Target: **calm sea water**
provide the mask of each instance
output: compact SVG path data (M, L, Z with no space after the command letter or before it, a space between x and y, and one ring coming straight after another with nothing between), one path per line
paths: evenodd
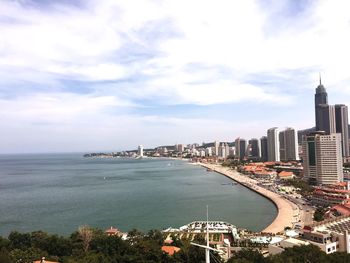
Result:
M183 161L160 159L91 159L83 158L81 154L48 154L46 155L0 155L0 235L7 235L11 230L24 231L42 230L54 233L67 235L75 230L81 225L85 224L101 228L106 228L112 225L124 231L136 228L145 231L152 229L162 229L170 226L178 227L195 220L204 220L206 216L206 205L209 204L209 214L210 220L220 220L229 222L235 225L256 231L261 230L269 224L275 218L277 211L271 202L257 194L239 185L232 185L228 178L213 172L207 172L204 168L192 165Z

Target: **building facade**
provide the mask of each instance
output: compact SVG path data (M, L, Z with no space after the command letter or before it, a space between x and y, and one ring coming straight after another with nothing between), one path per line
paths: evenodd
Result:
M348 156L349 158L349 148L348 119L348 108L346 105L340 104L336 104L335 107L335 117L336 133L341 133L342 155L345 160Z
M277 127L272 127L274 128L270 128L267 132L267 146L268 152L267 150L268 156L268 161L280 161L279 139L278 129Z
M342 153L341 152L341 138L340 134L336 134L334 133L326 136L325 132L315 132L315 133L305 136L303 142L303 157L304 177L310 184L319 185L335 184L343 180Z
M286 128L286 130L280 132L279 135L280 155L280 160L283 161L292 161L299 160L298 148L298 144L297 133L293 128Z
M318 105L317 109L318 123L318 127L317 131L323 131L327 134L336 133L335 111L335 106L331 105L321 104L322 105Z
M254 139L249 140L249 142L250 152L249 157L253 159L259 159L260 157L260 144L258 139L252 138Z
M138 148L138 155L141 157L143 157L143 150L144 150L142 145L139 145Z
M316 131L322 130L323 124L320 124L324 122L321 119L322 115L320 112L320 105L328 105L328 95L325 88L322 84L321 80L321 76L320 78L320 82L317 88L316 87L315 98L315 123Z
M245 139L237 138L235 141L235 150L236 158L240 160L243 160L246 156L246 141Z
M267 136L264 136L260 138L261 155L261 161L266 162L268 159L268 149Z
M219 149L220 143L216 141L214 142L213 155L218 156L219 156Z

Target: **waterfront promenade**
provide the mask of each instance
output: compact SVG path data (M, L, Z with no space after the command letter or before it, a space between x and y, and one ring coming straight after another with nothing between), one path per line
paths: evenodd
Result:
M237 182L250 189L264 196L272 201L276 206L278 210L278 214L272 223L261 232L276 233L283 232L285 227L293 227L293 223L297 222L298 217L300 216L300 212L298 206L290 201L284 198L278 194L271 191L262 187L258 186L258 181L248 177L242 175L238 172L227 167L224 167L220 165L203 163L198 163L202 166L212 170L232 179Z

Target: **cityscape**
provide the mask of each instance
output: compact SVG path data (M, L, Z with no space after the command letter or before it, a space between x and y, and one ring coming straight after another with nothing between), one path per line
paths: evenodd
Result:
M266 233L281 234L267 242L265 235L262 241L256 242L262 237L239 230L234 226L229 230L219 230L223 226L227 226L226 222L218 222L219 228L212 227L210 233L231 234L226 238L212 239L210 243L214 245L224 253L223 259L229 259L232 252L229 244L247 239L251 241L268 245L262 251L270 255L279 254L289 247L314 244L327 254L342 252L350 253L350 239L348 235L350 228L350 179L348 167L349 155L348 107L343 104L329 105L327 92L321 81L321 75L319 84L315 90L315 127L298 131L290 127L280 131L277 127L271 127L261 139L254 138L247 140L239 137L233 142L196 143L187 145L179 144L172 146L160 146L153 149L146 149L140 144L136 150L113 153L98 153L86 154L85 157L100 157L163 158L187 159L194 164L198 164L206 168L208 172L218 172L273 201L279 210L284 210L283 215L280 211L272 224L262 231ZM164 232L183 236L192 233L191 238L195 237L196 230L191 231L183 226L178 229L170 228ZM203 222L190 223L201 227L198 233L204 232L206 228ZM167 238L171 241L171 234Z

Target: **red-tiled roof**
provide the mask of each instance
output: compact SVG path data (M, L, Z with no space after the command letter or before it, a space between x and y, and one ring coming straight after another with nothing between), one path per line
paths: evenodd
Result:
M110 228L105 231L105 233L109 234L110 235L114 235L120 232L119 231L117 228L113 228L112 225Z
M328 192L333 193L331 192L338 193L349 193L350 195L350 190L346 190L333 188L325 187L315 187L315 189L320 190L326 192Z
M293 172L283 171L281 171L278 175L281 177L289 177L294 176Z
M342 215L346 215L349 216L350 214L350 209L349 205L345 205L339 204L334 206L330 209L333 211L336 211Z
M173 246L162 246L162 251L170 255L171 256L176 252L180 251L180 248Z
M335 185L339 186L347 186L347 182L340 182Z

